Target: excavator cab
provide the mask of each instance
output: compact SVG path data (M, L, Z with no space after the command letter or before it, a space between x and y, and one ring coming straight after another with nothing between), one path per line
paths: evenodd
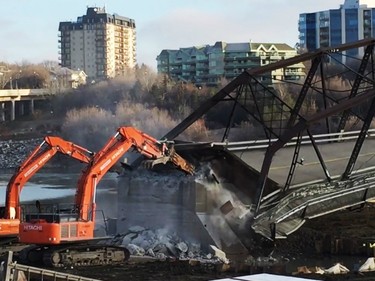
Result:
M42 221L50 223L57 223L69 221L78 221L79 216L79 212L74 204L59 203L51 204L41 204L38 199L35 205L31 204L22 206L23 208L22 215L23 213L23 221L33 223L41 222Z

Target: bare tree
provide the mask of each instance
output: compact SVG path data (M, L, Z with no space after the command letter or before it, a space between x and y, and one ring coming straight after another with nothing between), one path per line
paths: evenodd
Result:
M80 110L73 109L68 112L62 127L62 133L64 137L90 149L94 151L99 150L109 137L115 132L116 126L112 113L108 111L95 107L88 107Z

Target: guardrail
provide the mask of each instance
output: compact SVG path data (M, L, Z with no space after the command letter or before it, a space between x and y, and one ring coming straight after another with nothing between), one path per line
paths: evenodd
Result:
M222 146L226 147L229 151L234 151L241 150L239 151L248 150L263 149L268 147L271 144L277 141L279 139L269 139L271 140L265 139L267 140L258 140L235 142L212 142L210 146ZM349 140L357 139L358 135L361 131L347 131L349 132L344 132L325 134L313 135L314 139L316 143L322 143L337 142ZM310 140L309 136L302 136L301 144L311 144L311 140ZM296 145L297 141L297 137L294 138L284 146L292 146ZM375 129L370 129L367 133L367 137L375 137Z
M55 93L50 89L44 88L46 89L14 89L0 90L0 98L3 97L9 97L28 96L38 96L51 95Z
M296 190L281 199L275 206L268 209L257 216L252 226L255 231L265 236L271 237L270 226L272 223L277 225L286 221L282 229L286 232L278 238L285 238L283 235L288 235L299 228L306 219L311 219L332 213L336 211L359 205L371 201L375 198L375 178L374 173L369 173L349 181L338 183L305 186L305 188ZM292 219L297 219L302 223L296 225L287 223Z

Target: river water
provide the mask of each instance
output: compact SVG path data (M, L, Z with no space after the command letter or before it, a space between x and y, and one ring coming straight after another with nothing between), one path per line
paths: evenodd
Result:
M20 198L21 204L30 203L38 200L42 203L46 201L74 203L74 199L78 178L79 180L80 173L69 172L65 171L56 171L56 169L43 169L34 175L24 187L21 193ZM99 184L97 190L97 196L96 198L98 210L103 210L106 217L115 216L117 209L117 188L118 176L114 173L108 173L103 178ZM8 170L0 170L0 206L4 206L5 202L6 188L9 181L12 175L12 171Z

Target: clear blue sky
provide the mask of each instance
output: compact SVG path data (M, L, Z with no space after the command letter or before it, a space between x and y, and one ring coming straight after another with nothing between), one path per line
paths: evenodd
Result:
M37 63L47 60L58 61L58 26L60 21L76 21L77 17L85 14L87 6L106 7L106 12L111 14L115 13L135 20L137 28L137 62L146 64L156 69L156 57L162 49L175 49L200 45L213 44L217 41L234 42L263 42L286 43L293 46L298 42L298 17L300 13L313 12L331 9L337 9L345 0L135 0L94 0L11 0L0 0L1 7L0 18L0 60L9 63ZM375 8L375 0L362 0L361 2Z

